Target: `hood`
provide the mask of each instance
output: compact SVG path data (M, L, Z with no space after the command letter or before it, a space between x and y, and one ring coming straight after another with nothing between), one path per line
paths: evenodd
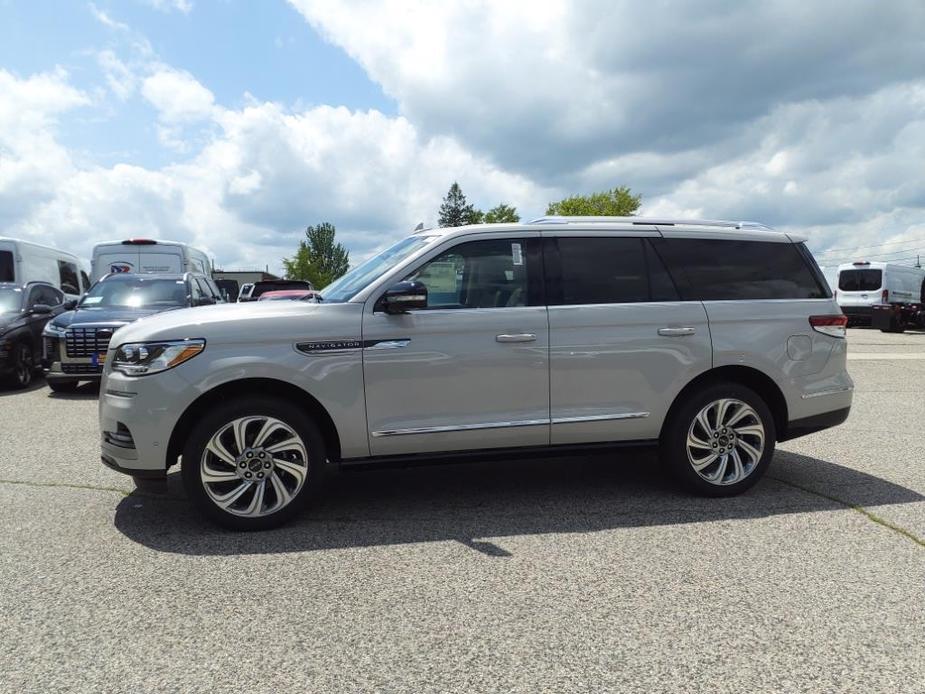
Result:
M334 340L346 337L359 338L363 304L317 304L298 301L265 301L223 304L171 311L140 320L120 330L115 341L119 343L200 338L219 343L243 343L318 337L329 334Z
M147 309L116 307L112 308L80 308L62 313L55 317L51 322L54 327L65 328L74 325L94 324L124 325L148 316L164 312L164 309ZM167 309L175 311L179 309Z
M1 335L16 322L22 318L22 314L16 310L11 312L0 312L0 335Z

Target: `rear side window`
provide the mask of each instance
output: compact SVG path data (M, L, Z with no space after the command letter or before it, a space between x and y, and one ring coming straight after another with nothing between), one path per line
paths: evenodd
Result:
M668 266L684 299L709 301L724 300L798 299L824 298L829 295L796 245L791 243L734 240L668 238L653 241L659 253Z
M560 237L553 240L554 247L558 247L558 253L551 249L546 255L549 286L549 304L554 305L610 304L679 300L677 292L661 261L645 239L614 237L570 238Z
M0 251L0 282L15 282L13 256L12 251Z
M876 269L858 269L856 270L843 270L839 273L838 284L840 290L845 291L875 291L880 289L882 285L882 270Z
M77 295L81 294L78 272L78 268L76 264L64 261L58 261L60 284L61 289L64 293Z

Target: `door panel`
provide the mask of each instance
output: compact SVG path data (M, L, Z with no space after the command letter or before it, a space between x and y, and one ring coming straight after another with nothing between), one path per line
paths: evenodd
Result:
M705 311L701 302L665 302L549 307L550 343L551 442L555 444L646 439L656 438L668 409L678 392L693 378L711 366L711 339ZM683 328L682 334L664 334L665 330Z
M364 371L371 454L386 455L520 446L547 445L549 440L548 319L542 296L542 270L538 233L528 235L455 242L436 250L415 270L404 276L428 287L428 308L394 316L376 309L372 299L363 319Z

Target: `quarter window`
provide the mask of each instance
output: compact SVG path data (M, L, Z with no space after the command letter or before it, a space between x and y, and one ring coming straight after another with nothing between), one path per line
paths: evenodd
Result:
M726 300L796 299L825 298L828 293L820 284L814 272L796 244L780 242L704 239L669 238L654 241L654 245L667 265L680 289L684 299L709 301Z
M474 241L461 244L433 259L404 279L420 281L428 288L428 309L498 308L527 306L533 304L528 295L531 284L528 274L528 250L535 241L528 239Z
M64 293L77 295L81 294L79 277L78 276L78 269L76 264L64 261L58 261L60 284L61 289Z

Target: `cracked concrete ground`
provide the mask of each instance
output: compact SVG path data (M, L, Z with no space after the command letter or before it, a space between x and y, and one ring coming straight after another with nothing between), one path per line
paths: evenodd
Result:
M171 691L195 692L366 691L925 692L925 434L925 335L888 335L852 329L850 370L858 383L854 409L845 426L781 445L767 478L744 496L726 500L693 499L676 491L656 472L652 452L638 451L621 455L344 473L322 503L285 529L242 536L211 528L191 513L174 474L165 497L132 494L131 481L99 465L93 389L60 398L43 387L0 396L0 692Z

